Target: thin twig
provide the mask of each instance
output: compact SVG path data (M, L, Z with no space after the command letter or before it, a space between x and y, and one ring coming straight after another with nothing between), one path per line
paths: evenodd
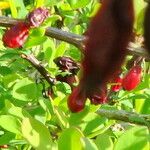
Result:
M52 85L56 83L56 79L51 77L49 73L41 64L35 57L33 54L28 55L22 54L21 57L31 63L31 65L39 71L39 72L50 85Z

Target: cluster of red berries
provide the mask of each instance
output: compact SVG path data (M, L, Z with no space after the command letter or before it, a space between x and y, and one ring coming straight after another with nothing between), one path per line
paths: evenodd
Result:
M119 76L115 77L111 83L115 84L111 86L111 91L113 92L117 92L121 90L121 88L122 88L127 91L130 91L136 88L139 84L141 82L142 70L141 66L137 65L134 65L123 78ZM78 89L81 87L77 87L73 90L73 94L71 94L68 100L68 105L69 109L73 112L79 112L83 110L85 106L86 100L86 99L85 95L82 94L84 89ZM95 93L87 98L91 99L90 100L91 104L97 105L100 104L107 103L108 101L107 91L107 87L103 87L98 93ZM81 94L78 93L78 91L81 91ZM78 98L79 99L75 99L76 95Z
M130 91L134 89L138 86L141 81L142 70L141 66L137 65L135 65L135 67L134 65L122 79L120 76L119 76L114 79L113 83L114 83L116 84L111 87L111 91L116 92L117 92L122 88L125 90Z
M4 35L3 36L2 40L5 46L9 47L10 48L21 48L27 39L29 35L29 32L30 28L34 28L40 26L48 16L49 14L48 10L46 8L42 8L40 7L36 9L29 13L25 20L26 21L19 22L15 25L6 31Z

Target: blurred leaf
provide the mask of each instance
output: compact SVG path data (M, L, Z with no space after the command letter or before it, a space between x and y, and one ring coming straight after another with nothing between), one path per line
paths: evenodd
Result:
M89 108L88 107L84 107L86 108L82 111L78 113L71 113L70 117L69 118L69 122L71 126L74 126L80 124L83 119L89 114Z
M20 134L21 132L20 133L21 129L20 127L21 127L19 120L18 122L18 118L17 120L15 117L8 115L1 115L0 118L0 126L6 130L12 132L13 133Z
M54 111L55 113L56 119L58 120L59 124L59 126L63 129L67 128L69 125L67 118L64 112L62 111L60 110L62 109L57 108L56 107Z
M42 27L38 27L40 28L35 28L31 30L31 32L30 36L33 36L33 39L35 36L35 38L44 36L45 32L45 29Z
M9 143L9 142L15 138L15 134L10 132L6 132L2 135L0 135L0 145L4 145Z
M48 129L40 122L32 118L24 118L22 122L22 133L24 138L34 147L38 150L50 150L52 145L52 140Z
M84 150L99 150L94 142L90 139L86 138L82 138L82 142L84 143Z
M56 51L55 58L61 56L65 53L67 46L68 45L64 42L61 42L57 48Z
M6 112L9 114L18 118L21 120L24 118L30 118L31 117L28 112L21 108L22 107L17 107L15 106L7 100L6 99L5 104Z
M136 126L138 127L133 127L122 134L117 141L114 146L114 150L141 150L146 146L148 142L148 138L149 132L147 128L146 127L138 126L140 127Z
M13 0L17 8L18 12L18 17L20 18L24 18L28 13L28 12L24 4L24 1L22 0Z
M36 8L40 7L44 5L45 0L35 0Z
M17 18L18 15L15 1L13 0L8 0L10 7L12 15L12 17Z
M19 75L18 75L14 73L10 74L9 74L3 77L3 80L4 86L10 88L13 84L17 82L17 80L21 79L20 78Z
M113 150L113 144L112 140L110 136L104 133L105 134L101 134L98 136L97 137L95 142L99 150Z
M86 135L88 135L97 130L101 129L101 127L103 127L104 122L105 124L106 119L101 117L98 115L94 113L90 113L82 120L84 120L83 127L83 133Z
M6 9L10 7L9 2L5 1L1 1L3 2L0 2L0 9Z
M140 109L140 113L142 113L142 114L150 114L150 99L148 98L141 102L142 104L141 104L142 105ZM143 102L143 103L142 102Z
M83 135L80 130L74 127L70 127L72 128L69 128L65 130L64 129L58 140L58 149L61 150L82 150L83 146L82 142L81 141L81 137L82 139Z
M12 71L9 67L5 66L0 66L0 74L4 76L8 74L12 73Z
M40 45L44 43L47 39L47 37L43 36L41 37L38 36L34 37L30 37L28 38L26 43L24 44L24 48L31 48L31 47Z
M69 4L70 4L73 9L81 8L86 6L90 1L91 0L81 0L83 1L75 0L67 0Z
M18 80L18 82L14 85L12 94L14 98L19 99L17 100L28 101L32 101L36 99L37 97L37 93L38 95L36 84L32 82L32 81L27 78L23 78L25 79Z
M46 19L42 25L42 27L47 27L51 26L52 23L58 20L62 20L61 16L57 15L50 15L50 17Z

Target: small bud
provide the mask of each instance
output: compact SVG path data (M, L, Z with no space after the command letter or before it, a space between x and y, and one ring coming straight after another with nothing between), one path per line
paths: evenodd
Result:
M64 56L62 57L58 57L55 59L54 60L55 64L59 67L60 70L65 71L71 72L71 73L75 75L75 73L76 75L79 70L79 66L74 60L69 57Z
M29 35L29 26L24 22L19 22L14 26L12 27L4 33L2 40L5 46L6 46L10 48L18 48L22 47Z
M49 13L48 9L40 7L34 10L29 13L26 19L29 24L30 27L34 28L35 27L39 27L45 20L49 15Z

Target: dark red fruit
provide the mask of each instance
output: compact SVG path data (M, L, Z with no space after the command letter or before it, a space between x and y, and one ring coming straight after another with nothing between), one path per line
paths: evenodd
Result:
M92 95L94 96L89 97L89 98L91 102L91 104L94 104L95 105L107 103L107 89L106 88L102 89L99 93Z
M141 81L142 68L139 66L133 66L125 76L123 79L122 86L124 90L130 91L134 89L138 86Z
M34 28L35 27L39 27L45 20L49 15L49 13L48 9L40 7L34 10L28 14L27 19L26 19L30 26L30 27Z
M117 76L117 78L116 76L112 82L112 83L116 84L111 86L111 91L116 92L118 92L122 87L122 81L123 79L119 76Z
M65 71L71 72L73 74L77 74L77 73L79 70L79 66L73 59L69 57L64 56L62 57L58 57L54 59L55 64L58 66L60 70Z
M22 47L29 35L29 26L24 22L19 22L14 26L12 27L4 33L2 40L3 40L4 45L10 48L18 48Z
M68 106L71 111L75 113L75 112L79 112L83 110L85 106L86 98L82 91L78 87L76 88L75 88L71 94L68 99Z

